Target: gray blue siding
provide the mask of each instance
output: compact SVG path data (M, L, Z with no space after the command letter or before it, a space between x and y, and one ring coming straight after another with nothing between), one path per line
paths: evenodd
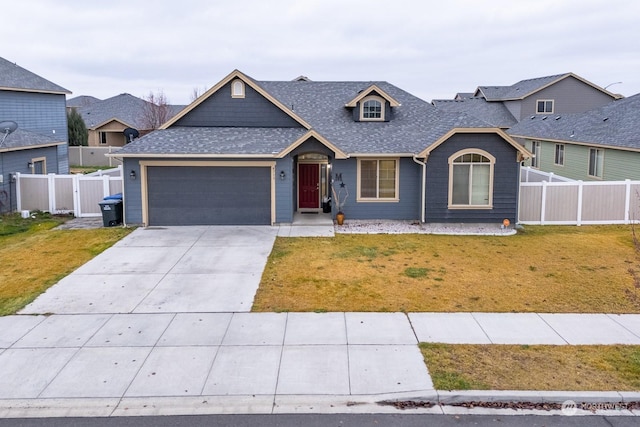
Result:
M455 134L432 152L428 159L427 166L426 213L426 222L464 222L469 223L478 222L482 223L489 222L501 223L506 218L515 224L517 217L517 206L519 186L519 172L520 164L516 161L517 155L516 149L505 141L500 136L493 134ZM488 152L496 158L494 169L493 194L493 209L448 209L449 170L448 158L453 154L467 148L477 148Z
M203 127L302 127L296 121L264 97L249 86L245 84L245 98L232 98L230 84L227 84L175 123L174 126Z
M0 184L0 213L5 213L10 211L14 211L17 207L15 194L15 183L11 181L11 176L16 173L31 174L31 170L28 166L29 162L36 158L46 158L46 173L61 173L58 168L59 160L58 150L56 146L33 149L28 149L6 152L0 152L0 165L2 165L3 184Z
M294 183L297 182L294 171L295 169L292 157L290 155L277 160L275 171L275 192L276 214L275 223L289 223L293 222L293 215L295 208L295 197L296 189ZM280 179L280 172L285 171L285 179Z
M611 96L573 77L568 77L519 101L506 102L507 107L518 120L522 120L533 115L537 115L537 100L554 100L554 115L570 113L576 113L583 112L608 104L614 100Z
M336 173L342 175L342 182L346 184L349 196L343 210L347 219L380 219L403 220L416 220L420 218L420 191L421 167L409 158L401 158L399 162L399 202L357 202L357 158L344 160L335 160L332 165L332 172L335 178ZM339 182L334 182L334 185L339 185ZM335 215L335 209L331 212Z
M65 95L61 94L52 94L8 91L0 91L0 117L4 120L12 120L18 123L19 127L22 129L34 132L54 138L62 142L68 142L68 132L67 128Z

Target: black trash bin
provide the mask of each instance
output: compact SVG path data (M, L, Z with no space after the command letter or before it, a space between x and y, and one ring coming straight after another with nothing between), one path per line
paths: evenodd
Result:
M111 227L122 223L123 211L122 199L106 199L99 202L101 209L104 227Z

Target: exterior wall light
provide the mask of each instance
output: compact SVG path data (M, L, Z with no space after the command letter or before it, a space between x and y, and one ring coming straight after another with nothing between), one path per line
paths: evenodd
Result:
M281 180L284 180L286 176L285 172L282 170L279 175Z
M131 170L129 174L130 179L132 180L136 180L136 174L135 170Z

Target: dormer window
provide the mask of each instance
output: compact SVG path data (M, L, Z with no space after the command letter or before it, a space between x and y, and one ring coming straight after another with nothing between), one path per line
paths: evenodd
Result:
M232 82L231 87L231 94L232 98L244 98L245 96L245 86L243 81L239 79L237 79Z
M370 96L362 99L361 105L360 120L365 121L384 121L384 99L376 96Z

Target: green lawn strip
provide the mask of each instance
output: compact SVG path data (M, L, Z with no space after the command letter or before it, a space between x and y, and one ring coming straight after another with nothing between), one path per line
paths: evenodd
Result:
M640 346L626 345L553 346L549 345L466 345L431 343L421 343L420 347L436 390L501 390L616 391L640 391Z

